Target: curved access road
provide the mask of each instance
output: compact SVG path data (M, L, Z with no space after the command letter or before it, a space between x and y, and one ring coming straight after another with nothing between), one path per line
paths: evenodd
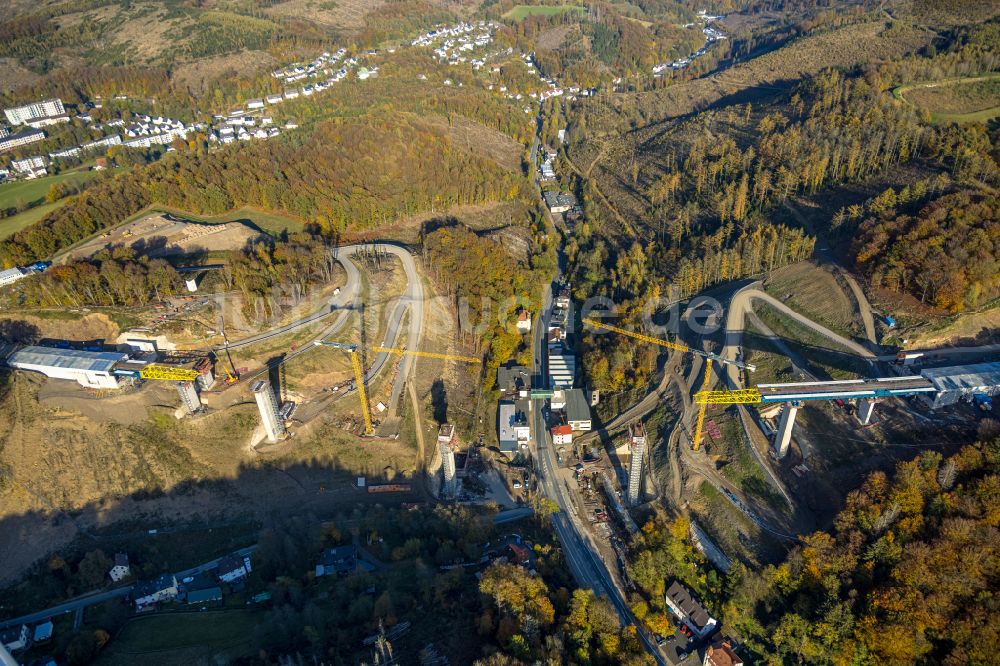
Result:
M353 262L342 258L351 254L351 250L356 250L361 246L345 246L337 250L337 259L344 269L347 277L345 284L340 288L340 292L328 301L319 311L296 320L286 325L279 327L229 343L227 348L234 349L252 345L284 334L322 319L333 313L340 313L331 328L338 330L344 323L352 311L356 309L359 304L361 283L359 270ZM220 346L216 348L224 350L225 346Z
M406 291L396 300L381 347L395 347L404 316L409 311L408 329L405 347L411 350L419 350L421 344L424 298L424 288L413 256L405 247L391 243L378 242L337 247L336 257L347 273L347 281L337 294L319 311L288 324L229 344L230 349L246 346L279 336L337 313L336 319L312 340L285 355L280 363L312 350L315 343L325 339L341 330L352 313L361 309L361 282L359 269L350 258L355 253L362 249L375 249L391 254L400 260L407 282ZM416 360L413 356L403 355L401 370L397 375L392 391L391 406L396 405L407 376L411 371ZM391 355L386 352L378 352L372 359L364 376L367 382L379 374ZM249 377L255 377L269 370L265 368Z
M853 352L871 363L877 361L877 356L864 346L846 338L815 322L790 308L780 301L756 287L757 282L733 294L727 313L724 347L721 354L726 360L736 360L741 345L743 332L747 315L752 311L752 302L758 300L766 303L794 321L815 331L835 343ZM739 368L730 364L726 364L726 380L729 388L739 388L741 384Z

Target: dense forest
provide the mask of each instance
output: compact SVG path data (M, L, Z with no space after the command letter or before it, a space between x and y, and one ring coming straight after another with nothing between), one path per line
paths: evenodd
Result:
M873 473L861 488L849 494L831 532L817 532L805 538L783 563L752 574L739 565L731 571L726 584L731 593L724 612L725 620L742 634L764 664L882 664L890 666L924 663L948 666L993 664L1000 646L1000 610L995 592L1000 584L1000 440L967 446L947 459L932 449L898 466L891 479L881 472Z
M621 627L616 610L608 599L596 597L591 590L577 589L571 593L565 588L559 588L553 595L544 578L533 576L521 567L503 563L494 563L483 574L478 587L488 602L479 620L480 635L493 638L504 650L501 654L477 663L486 666L500 666L534 662L573 665L635 665L652 663L650 657L644 652L634 627Z
M968 190L963 190L936 198L913 214L896 213L894 201L881 202L881 214L865 219L858 228L853 247L856 262L874 286L912 294L924 302L953 312L975 307L997 296L1000 285L1000 199L994 194Z
M116 225L151 204L163 204L200 214L218 214L245 204L282 211L317 224L324 230L365 229L421 211L444 210L454 205L513 199L520 195L523 176L502 169L493 162L457 148L439 126L398 114L385 114L350 123L321 122L311 135L225 148L211 153L194 152L173 156L92 187L34 225L0 244L0 257L6 265L21 265L45 258L95 232Z
M121 246L99 252L89 259L81 259L54 266L21 282L9 295L11 305L22 307L71 307L94 306L143 307L183 291L183 281L172 265L163 259L143 256L134 248ZM289 235L280 242L263 236L244 248L228 252L221 276L225 289L238 291L242 295L243 315L253 321L261 321L279 315L282 299L294 301L310 292L315 285L330 283L336 266L335 247L328 237L301 232Z
M550 278L555 265L555 246L551 239L537 238L527 264L516 259L497 239L478 235L466 226L439 227L423 237L426 269L441 289L454 303L463 335L468 336L473 344L489 350L485 373L486 389L492 388L497 367L518 354L524 356L518 360L529 364L530 345L515 328L516 314L522 308L534 313L541 307L538 301L541 285Z

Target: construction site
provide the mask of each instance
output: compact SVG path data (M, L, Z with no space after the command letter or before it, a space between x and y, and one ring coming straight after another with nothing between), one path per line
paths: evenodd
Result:
M212 299L195 300L188 323L197 318L218 343L201 349L177 349L192 344L190 335L174 342L168 332L133 327L99 341L49 337L31 345L8 345L0 353L9 373L11 407L2 417L10 433L3 452L11 473L3 514L20 515L28 531L18 548L0 548L0 559L13 577L43 551L97 525L125 517L135 500L104 503L157 487L161 493L185 484L188 492L142 500L143 510L163 521L183 520L185 513L205 511L226 520L305 505L320 509L369 502L411 502L432 495L454 496L460 490L454 476L472 473L461 493L467 498L495 492L476 479L488 471L480 454L459 443L455 430L447 451L435 443L439 425L432 395L446 394L454 406L476 401L481 358L456 346L451 309L431 294L409 249L389 244L339 247L341 273L334 283L264 330L241 331L227 322ZM76 511L76 519L57 528L41 519L53 507ZM232 487L222 494L211 486L220 480Z

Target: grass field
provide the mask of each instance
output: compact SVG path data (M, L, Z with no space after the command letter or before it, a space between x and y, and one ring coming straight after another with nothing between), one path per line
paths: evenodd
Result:
M529 16L536 15L550 16L567 12L575 12L586 13L586 7L575 5L517 5L503 15L506 18L520 21Z
M798 322L766 304L757 304L754 311L764 323L778 336L784 339L790 347L803 356L809 363L814 371L820 372L820 379L838 380L855 379L867 371L866 364L850 350L825 337L812 329Z
M229 610L194 613L169 613L137 618L128 623L96 663L105 665L145 663L155 662L160 665L194 663L214 663L200 660L221 656L226 660L243 655L252 650L254 630L266 613L259 611Z
M764 287L766 292L777 298L796 311L848 338L857 337L862 331L862 326L856 315L853 302L832 273L828 270L811 262L801 262L775 271L767 278Z
M19 181L0 185L0 208L5 208L17 206L19 202L30 207L44 203L45 196L51 186L55 184L81 184L96 176L98 172L90 171L82 171L80 172L71 172L24 181Z
M1000 115L1000 73L978 77L970 77L902 86L894 90L894 94L897 98L929 112L934 122L984 122Z
M56 202L39 205L11 217L0 220L0 240L4 239L37 222L51 212L59 208L65 203L65 199Z

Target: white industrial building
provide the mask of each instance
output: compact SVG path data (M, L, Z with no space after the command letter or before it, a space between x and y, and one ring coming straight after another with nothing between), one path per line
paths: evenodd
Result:
M935 409L954 404L964 397L970 397L977 393L991 396L1000 393L1000 362L985 363L957 366L923 369L920 374L931 382L936 390L932 398L931 408Z
M499 402L498 421L499 448L502 452L513 453L526 446L530 439L530 429L527 418L527 400L519 400L515 402L503 401Z
M59 98L44 100L17 107L8 108L3 111L11 125L19 125L24 123L29 120L64 115L65 111L63 104Z
M549 372L550 388L554 389L563 388L573 388L576 366L575 356L567 350L562 343L558 343L549 345Z
M15 282L23 278L28 273L22 269L17 267L1 271L0 272L0 286L6 286Z
M117 364L127 359L127 354L115 352L96 352L35 346L26 346L12 353L7 359L8 366L22 370L39 372L48 377L56 379L68 379L76 381L82 386L93 388L119 388L119 378L112 372Z

